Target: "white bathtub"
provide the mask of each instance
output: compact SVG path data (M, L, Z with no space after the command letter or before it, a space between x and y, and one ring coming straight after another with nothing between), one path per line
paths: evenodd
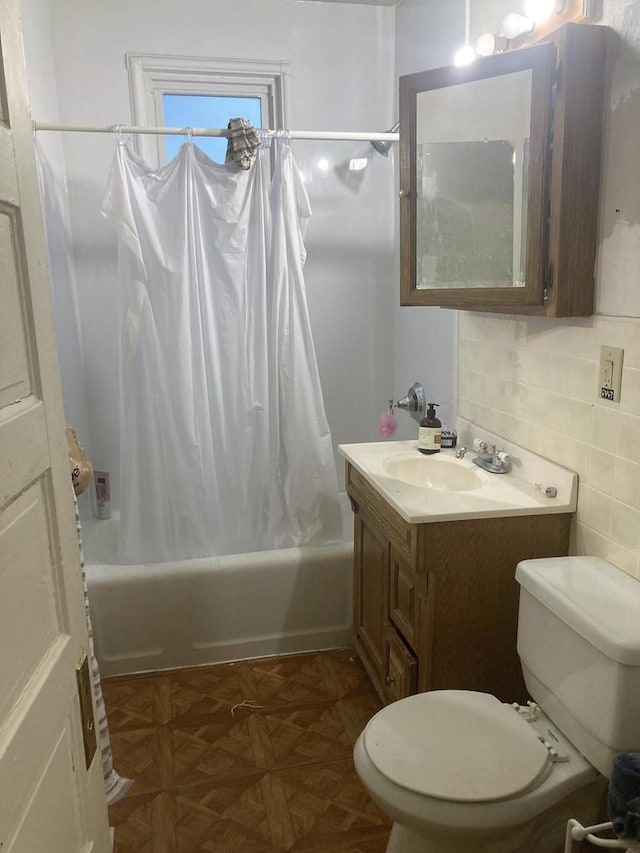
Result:
M316 547L287 549L139 566L115 565L118 515L107 521L93 520L83 523L83 539L95 648L103 676L223 662L266 656L349 646L352 620L352 541ZM352 531L351 515L345 499L344 531Z

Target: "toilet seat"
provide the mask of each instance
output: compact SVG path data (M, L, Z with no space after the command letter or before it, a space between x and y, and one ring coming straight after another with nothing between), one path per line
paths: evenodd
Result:
M461 803L485 803L513 798L540 785L552 770L550 755L534 728L510 706L502 703L490 694L467 691L445 690L417 694L385 707L369 723L363 733L363 745L372 763L381 774L396 785L427 797Z

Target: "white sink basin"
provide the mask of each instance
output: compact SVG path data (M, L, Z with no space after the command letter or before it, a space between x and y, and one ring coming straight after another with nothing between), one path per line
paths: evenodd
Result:
M394 456L386 461L384 468L388 476L408 484L424 488L453 491L468 491L482 488L482 480L479 472L466 467L454 457L437 455L422 455L413 453Z
M485 431L480 437L505 449L512 457L512 469L507 473L496 474L487 472L473 463L473 451L469 451L463 459L456 459L454 450L444 450L436 454L426 456L418 451L416 441L376 442L340 446L338 450L408 523L419 523L478 518L575 512L577 500L577 474ZM554 499L544 494L546 487L553 487L558 494ZM471 435L477 435L477 429L470 424Z

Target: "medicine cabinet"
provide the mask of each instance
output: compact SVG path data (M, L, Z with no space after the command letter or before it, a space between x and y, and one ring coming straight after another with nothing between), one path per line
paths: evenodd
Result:
M548 42L477 60L471 66L440 68L400 77L400 182L401 304L439 306L469 310L531 314L554 317L585 316L592 314L602 138L607 27L571 22L556 31Z

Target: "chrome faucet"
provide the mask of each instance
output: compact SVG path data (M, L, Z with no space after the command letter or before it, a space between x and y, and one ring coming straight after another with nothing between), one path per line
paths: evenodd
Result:
M479 439L474 439L473 446L478 455L472 459L473 463L491 473L507 473L511 467L511 457L506 451L497 449L495 445L486 442Z

